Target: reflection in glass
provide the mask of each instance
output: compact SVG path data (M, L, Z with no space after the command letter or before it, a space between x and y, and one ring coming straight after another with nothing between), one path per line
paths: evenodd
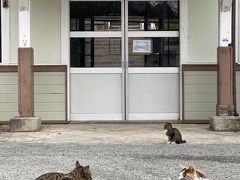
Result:
M133 51L133 45L134 39L129 39L129 67L179 67L179 38L165 37L163 38L141 38L141 39L146 41L150 41L151 43L152 48L150 53L139 52Z
M129 16L128 25L129 31L135 31L133 30L142 31L178 31L179 29L179 1L147 1L149 2L143 1L131 1L129 2L128 3L128 10Z
M100 1L102 2L92 1L89 2L85 1L73 1L71 2L70 3L70 31L121 31L121 2L119 1Z
M121 38L71 38L70 41L70 50L71 58L70 56L71 64L70 62L71 67L121 67Z

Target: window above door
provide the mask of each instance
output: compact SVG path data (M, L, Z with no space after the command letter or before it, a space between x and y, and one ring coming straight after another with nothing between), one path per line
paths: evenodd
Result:
M74 1L70 2L70 30L73 31L121 31L121 2L119 1L100 1L102 2L96 1Z
M178 31L179 29L179 1L129 1L128 4L128 30L131 31Z

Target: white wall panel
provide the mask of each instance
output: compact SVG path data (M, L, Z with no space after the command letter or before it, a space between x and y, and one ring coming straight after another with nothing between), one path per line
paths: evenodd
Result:
M71 114L112 114L121 113L121 74L71 74L71 84L70 88L71 100Z
M129 113L179 113L179 74L129 74Z

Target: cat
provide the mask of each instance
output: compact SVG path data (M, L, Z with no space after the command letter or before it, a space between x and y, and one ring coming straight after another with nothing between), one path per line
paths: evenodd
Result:
M198 169L194 168L192 165L188 166L184 166L180 164L180 166L182 169L181 174L180 172L180 177L177 179L182 180L208 180L206 176L203 172Z
M89 165L84 167L85 166L81 166L77 160L76 162L75 169L69 173L65 174L64 173L52 172L44 174L35 179L36 180L92 180L92 173L91 173Z
M165 135L166 134L168 138L168 143L172 144L171 143L173 142L177 144L186 143L186 141L181 139L183 138L182 137L180 132L177 128L173 128L171 123L165 123L164 128L166 131Z

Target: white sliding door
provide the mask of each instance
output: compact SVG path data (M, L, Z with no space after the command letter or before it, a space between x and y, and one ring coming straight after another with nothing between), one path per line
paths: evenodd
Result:
M70 120L179 120L179 93L179 67L180 63L179 42L179 0L143 1L120 0L118 1L80 1L72 0L70 3Z

